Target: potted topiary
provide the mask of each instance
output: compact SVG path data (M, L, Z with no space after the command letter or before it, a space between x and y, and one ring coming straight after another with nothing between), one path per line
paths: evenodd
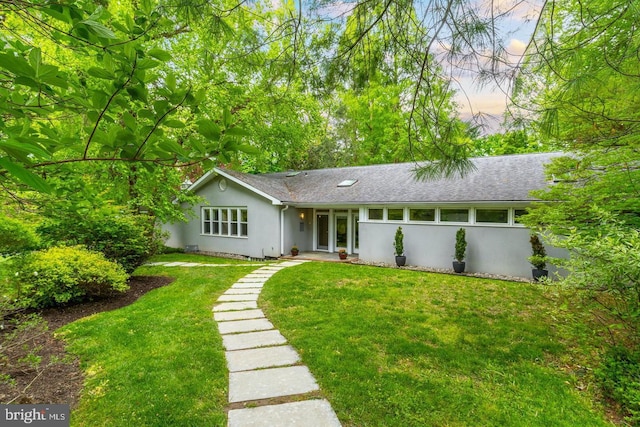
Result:
M529 262L533 265L532 274L535 281L539 281L543 278L548 276L548 270L546 270L546 263L547 257L545 248L538 235L533 232L530 237L530 241L532 249L532 255L528 258Z
M347 254L346 249L339 249L338 254L340 259L343 260L347 259Z
M396 265L400 267L405 265L406 261L406 257L404 253L403 236L402 227L398 227L396 231L394 240L395 256Z
M466 233L464 228L460 228L456 233L455 253L454 258L453 264L453 268L456 273L460 273L464 272L466 263L464 261L467 243L466 240Z
M291 249L291 255L293 256L297 256L299 253L299 247L298 249L297 245L293 245Z

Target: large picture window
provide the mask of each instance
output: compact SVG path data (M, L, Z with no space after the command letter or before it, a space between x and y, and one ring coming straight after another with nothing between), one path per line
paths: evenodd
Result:
M248 237L248 214L246 208L212 207L203 207L201 216L202 220L202 234L207 235L237 237Z

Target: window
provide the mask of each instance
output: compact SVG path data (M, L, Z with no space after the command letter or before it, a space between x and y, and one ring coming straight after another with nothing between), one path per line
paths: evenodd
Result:
M241 214L240 223L240 235L244 237L248 236L248 220L247 209L240 209L240 216Z
M469 221L469 213L468 209L440 209L440 222L455 222L464 223Z
M508 209L476 209L476 223L489 223L504 224L508 223Z
M404 209L400 208L388 208L387 213L387 219L390 221L403 221L404 219Z
M202 207L202 234L209 235L239 237L248 237L248 216L246 208L232 208Z
M514 209L514 224L521 224L519 218L527 213L526 209L516 209L518 208Z
M409 209L409 217L410 221L432 222L435 221L435 209Z
M371 220L383 220L383 209L381 208L369 208L368 211L368 219Z

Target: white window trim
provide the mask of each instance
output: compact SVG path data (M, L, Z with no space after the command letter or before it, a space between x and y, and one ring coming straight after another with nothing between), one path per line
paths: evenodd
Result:
M437 223L445 225L468 225L473 224L473 209L469 207L441 207L437 208L438 213L437 218L438 219ZM442 209L447 210L466 210L468 215L467 221L442 221L441 216Z
M502 207L474 207L473 210L473 224L481 226L509 226L511 223L512 212L512 208ZM507 222L477 222L477 210L498 210L507 211Z
M402 207L403 211L403 220L388 220L388 209L401 209L400 207L386 206L367 206L362 209L361 222L398 224L403 223L407 224L426 225L443 225L464 226L522 228L526 228L523 224L515 223L515 211L527 209L524 207L485 206L470 206L466 207L444 206L416 206L408 206ZM476 222L476 211L479 209L507 210L508 222L502 223ZM440 212L444 209L465 209L469 211L468 221L464 222L442 221ZM410 209L435 209L435 217L434 221L419 221L410 219ZM369 209L381 209L383 212L383 219L369 219Z
M240 207L234 206L201 206L200 225L201 225L200 236L245 239L248 239L248 209L244 206ZM210 211L210 233L205 233L205 211ZM247 221L242 221L242 211L247 211ZM246 225L247 235L242 235L242 224ZM236 223L236 234L231 234L232 225ZM218 227L218 233L214 234L214 223L217 222ZM222 235L223 223L226 224L227 233ZM227 220L225 221L222 220L224 210L226 210ZM218 220L214 222L214 210L217 211ZM235 211L237 220L233 221L233 215L232 211Z

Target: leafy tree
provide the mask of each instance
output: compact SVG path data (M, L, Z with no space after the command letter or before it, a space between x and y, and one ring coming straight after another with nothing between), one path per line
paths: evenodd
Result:
M154 218L138 214L132 214L116 207L104 207L77 211L73 210L69 211L60 210L48 212L48 219L38 227L38 232L42 237L43 243L49 246L58 246L65 245L70 246L81 245L90 250L100 252L109 260L119 263L130 274L147 259L152 255L158 252L161 246L160 237L154 227Z
M3 46L0 56L0 110L1 114L0 165L3 169L0 179L18 182L44 192L52 192L46 178L53 165L93 161L116 162L132 162L172 166L203 161L239 148L235 140L243 134L235 127L231 112L222 110L202 112L198 107L206 95L178 78L171 68L172 53L164 49L167 33L173 24L151 1L145 0L134 9L132 5L115 5L105 8L93 2L81 2L70 4L5 4L5 18L0 36Z
M530 131L523 129L521 130L513 130L500 134L494 134L473 138L473 143L472 156L491 156L517 154L549 151L555 149L552 145L541 140Z
M36 249L40 244L38 237L32 227L20 220L2 215L0 215L0 255L11 255Z
M441 14L434 2L424 3L426 8L432 7L421 16L413 2L373 2L357 2L344 22L343 32L337 46L338 54L331 63L327 76L329 83L334 85L336 93L331 121L335 124L334 137L339 145L344 164L384 163L417 160L440 160L440 170L448 174L467 171L470 165L465 161L468 154L468 129L457 116L453 100L454 90L432 48L438 33L433 34L425 19L433 12L446 21L450 18ZM424 168L422 174L434 174L437 170Z
M640 44L637 28L640 11L634 4L601 0L587 3L576 1L546 3L518 87L518 95L527 98L528 108L535 109L537 122L542 135L570 154L556 160L548 169L549 179L555 183L546 190L534 193L543 201L526 218L526 224L545 230L550 243L569 250L572 259L561 264L571 272L567 281L579 287L592 290L609 310L609 315L619 320L633 332L623 339L634 342L640 322L638 307L640 280L636 267L640 246L638 231L640 226L639 111L637 97L640 84L637 55Z

